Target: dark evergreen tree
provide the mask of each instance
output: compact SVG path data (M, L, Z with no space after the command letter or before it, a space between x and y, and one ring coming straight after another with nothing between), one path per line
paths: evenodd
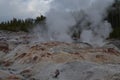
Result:
M120 0L115 0L114 4L109 8L107 19L111 24L113 29L113 31L110 36L111 38L115 38L120 39Z
M37 25L45 24L45 20L46 18L42 15L37 17L35 18L37 19L28 18L24 20L20 19L13 18L13 19L9 21L3 22L0 23L0 30L4 30L15 31L23 31L28 32L29 30L30 29Z

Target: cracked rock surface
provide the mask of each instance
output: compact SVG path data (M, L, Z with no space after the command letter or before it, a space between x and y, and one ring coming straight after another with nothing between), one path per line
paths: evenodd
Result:
M0 34L0 80L120 80L120 46L119 48L120 41L118 40L112 40L102 47L97 47L93 48L93 47L87 44L83 43L69 43L53 41L47 42L38 42L30 43L30 42L35 36L30 35L26 33L19 32L15 33L7 32L6 33L1 31Z

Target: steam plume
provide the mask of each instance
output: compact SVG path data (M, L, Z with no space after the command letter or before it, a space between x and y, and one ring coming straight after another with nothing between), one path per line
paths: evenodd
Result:
M48 27L48 32L49 40L63 41L66 42L72 42L71 36L68 33L70 28L72 27L76 27L78 31L79 31L81 35L79 40L83 42L86 42L92 45L96 46L100 46L104 45L104 40L108 37L109 37L110 32L112 31L111 24L104 20L107 14L107 9L111 6L114 1L112 0L53 0L50 4L50 9L46 14L47 19L46 23Z

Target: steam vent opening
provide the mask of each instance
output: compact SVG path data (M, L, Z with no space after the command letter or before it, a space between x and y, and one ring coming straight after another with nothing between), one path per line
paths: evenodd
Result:
M0 0L0 80L120 80L120 0L9 0L11 1L5 0Z

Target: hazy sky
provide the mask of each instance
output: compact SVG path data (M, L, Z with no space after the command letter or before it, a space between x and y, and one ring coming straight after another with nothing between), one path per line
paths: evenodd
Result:
M21 18L29 18L27 17L33 18L41 14L45 14L45 13L49 8L49 4L50 0L0 0L0 21L8 20L14 18L12 17Z
M97 1L105 1L103 0L0 0L0 22L5 20L9 20L13 18L13 17L18 18L24 19L27 18L36 18L34 17L41 15L39 14L43 14L44 15L46 11L48 11L50 7L50 5L55 5L53 6L55 7L60 5L62 6L60 6L63 11L64 8L69 9L70 7L70 9L74 8L72 9L76 9L78 8L79 10L79 6L81 8L89 7L87 6L91 5L92 2ZM53 1L52 4L49 3L52 1Z

